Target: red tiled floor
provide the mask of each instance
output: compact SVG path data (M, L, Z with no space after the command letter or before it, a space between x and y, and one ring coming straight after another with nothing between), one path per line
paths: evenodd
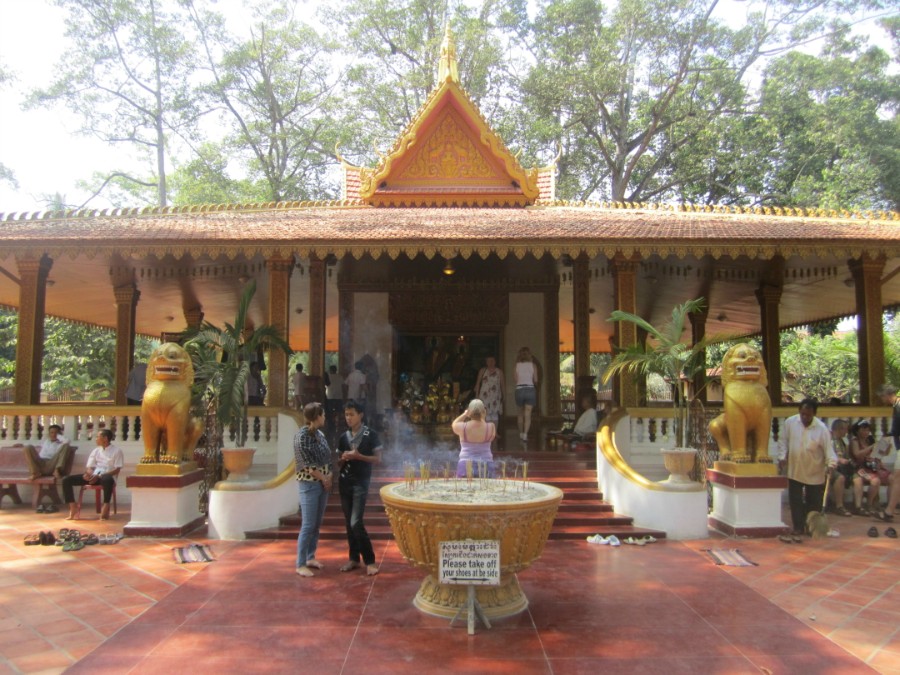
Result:
M175 565L170 549L186 542L174 539L124 540L115 546L97 546L78 555L49 547L22 547L22 534L34 528L33 516L24 509L3 509L0 518L0 672L59 672L174 673L186 669L228 673L297 671L297 664L314 661L319 673L426 673L430 672L505 673L733 673L864 672L867 668L848 649L881 673L900 673L900 586L896 580L900 554L895 540L866 538L869 521L858 517L839 521L843 537L789 546L770 540L711 539L615 549L570 541L549 541L542 558L519 576L531 606L519 615L494 622L494 628L468 637L463 620L451 628L448 620L421 614L411 602L424 573L407 566L392 542L377 542L382 573L376 577L337 572L347 554L339 544L323 542L321 556L328 568L310 580L293 575L294 541L209 542L218 558L213 564ZM715 567L704 548L738 547L759 567ZM103 532L128 521L123 512ZM90 532L93 521L83 521L79 528Z

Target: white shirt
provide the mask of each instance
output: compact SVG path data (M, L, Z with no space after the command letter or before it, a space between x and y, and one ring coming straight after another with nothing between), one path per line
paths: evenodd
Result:
M588 436L596 433L598 425L597 410L590 407L589 409L585 410L579 418L574 428L574 433L584 436Z
M49 437L44 439L40 447L39 456L42 459L50 459L54 457L61 447L61 446L69 442L63 435L59 434L58 433L56 441L51 441Z
M105 448L99 446L93 449L87 462L87 469L92 470L96 474L98 470L104 473L108 473L116 469L120 469L124 467L124 455L122 450L116 446L111 444Z
M826 425L815 416L808 428L804 425L799 414L786 418L779 440L779 460L788 459L787 472L788 478L809 485L819 485L825 483L825 470L827 466L834 466L838 461L833 447L831 434Z
M340 375L333 373L328 373L329 383L326 387L326 399L338 400L343 399L343 390L344 380Z
M366 397L365 393L366 375L359 370L355 370L350 373L346 379L346 384L348 388L347 394L348 400L361 400Z
M517 362L515 368L516 386L534 386L535 382L535 367L533 361L525 361L521 362Z

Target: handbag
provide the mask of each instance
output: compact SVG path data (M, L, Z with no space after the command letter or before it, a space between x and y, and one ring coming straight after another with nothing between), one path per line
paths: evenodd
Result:
M882 485L887 485L890 478L890 473L883 465L880 459L876 457L868 457L858 469L857 472L860 477L870 482L876 478L880 481Z

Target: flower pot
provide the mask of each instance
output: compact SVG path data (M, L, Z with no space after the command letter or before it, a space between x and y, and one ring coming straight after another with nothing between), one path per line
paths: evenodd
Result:
M256 450L253 448L222 448L222 455L224 468L229 472L226 480L234 482L240 482L249 480L249 471L253 461L253 457Z
M695 487L695 482L690 479L689 474L693 469L697 452L695 448L668 448L660 451L663 456L665 467L670 473L669 478L661 482L672 487Z

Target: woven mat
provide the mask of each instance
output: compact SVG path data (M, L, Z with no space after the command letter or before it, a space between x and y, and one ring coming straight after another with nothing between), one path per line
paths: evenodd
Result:
M736 566L742 567L751 566L757 566L757 564L749 560L737 549L705 549L713 559L717 565Z
M172 549L174 559L176 563L211 562L215 560L209 547L205 545L193 544L189 546Z

